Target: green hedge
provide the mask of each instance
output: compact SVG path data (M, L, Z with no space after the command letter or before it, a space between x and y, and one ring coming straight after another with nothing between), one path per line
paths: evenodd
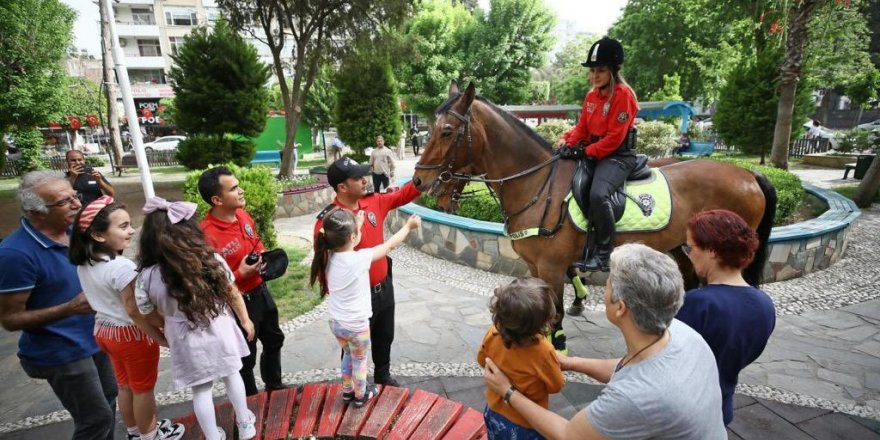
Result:
M220 137L201 135L194 135L181 141L178 147L177 158L181 165L190 170L200 170L207 169L209 164L226 163L233 163L239 166L248 166L250 162L255 156L256 146L252 140L238 136L229 135Z
M89 156L85 156L85 163L94 167L100 167L106 165L106 161L100 156L90 155Z
M225 164L235 175L245 193L246 204L245 208L254 220L260 237L267 248L271 249L277 247L276 233L273 222L277 205L278 194L281 187L278 181L274 177L270 168L264 167L242 168L233 163ZM183 189L183 195L186 200L197 203L199 207L198 214L203 217L210 207L201 197L198 191L198 180L204 169L193 171L187 174ZM205 169L213 167L213 165L207 165Z
M473 219L499 223L503 222L503 217L499 206L489 193L484 184L473 183L466 186L464 192L478 191L478 193L472 196L467 196L461 199L459 210L454 214L464 217ZM436 198L426 195L422 195L418 203L430 209L438 210Z
M741 159L725 158L711 158L714 160L732 164L748 170L758 172L766 176L776 189L777 197L778 201L776 214L774 220L774 225L784 224L787 218L797 212L805 196L805 192L799 177L785 170L769 166L762 166Z

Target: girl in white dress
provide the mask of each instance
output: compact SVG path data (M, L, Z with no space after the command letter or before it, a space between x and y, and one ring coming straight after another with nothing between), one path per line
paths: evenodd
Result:
M169 202L159 197L152 197L143 208L145 217L140 239L139 268L141 272L136 287L135 294L140 312L146 315L156 310L165 318L160 322L150 322L153 326L163 329L171 354L173 384L177 390L192 386L194 411L206 440L226 439L226 433L217 426L212 393L213 380L220 379L225 383L227 395L234 409L239 439L252 439L256 434L255 415L247 408L245 390L239 371L242 366L241 358L249 355L249 349L229 309L234 312L250 340L254 338L254 329L241 296L235 287L233 275L223 259L208 246L195 218L196 204L187 202Z

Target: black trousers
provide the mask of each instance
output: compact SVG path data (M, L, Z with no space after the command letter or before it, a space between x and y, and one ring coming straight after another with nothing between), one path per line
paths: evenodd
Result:
M593 215L597 210L602 209L603 202L608 201L614 192L620 188L626 180L629 174L635 165L635 156L629 152L624 153L615 153L606 157L599 161L594 163L593 175L589 192L590 196L589 201L591 222L598 217Z
M388 175L382 174L373 174L372 177L373 187L375 192L378 193L380 192L380 185L384 185L385 190L389 187L390 180Z
M394 339L395 325L395 306L391 259L388 257L388 276L380 283L382 287L376 292L371 292L371 299L373 314L370 320L370 325L372 352L372 356L375 372L374 377L377 382L383 382L390 377L390 360L391 346Z
M243 295L244 302L250 318L254 325L255 331L255 337L253 341L248 341L250 355L242 359L243 366L240 372L248 396L254 395L258 393L253 370L256 366L257 340L262 344L262 352L260 358L260 373L267 391L284 388L281 375L281 350L285 337L280 328L278 310L276 305L265 283L255 289Z

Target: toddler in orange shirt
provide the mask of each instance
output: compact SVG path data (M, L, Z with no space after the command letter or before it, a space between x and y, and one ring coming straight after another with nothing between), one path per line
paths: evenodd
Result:
M560 392L565 382L553 345L544 337L544 331L555 316L554 295L551 288L542 280L532 277L515 280L507 286L496 288L490 303L493 324L486 333L477 357L479 364L485 368L485 360L488 356L509 378L513 388L504 396L499 395L487 388L486 394L487 406L484 414L488 437L498 439L544 439L516 410L506 404L513 389L547 409L550 394Z

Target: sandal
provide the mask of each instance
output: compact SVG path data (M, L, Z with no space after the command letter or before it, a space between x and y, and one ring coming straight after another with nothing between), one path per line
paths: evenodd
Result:
M374 385L368 385L365 390L364 395L360 398L355 398L353 401L354 406L358 408L362 407L373 398L379 394L378 388Z
M342 394L342 398L343 402L348 403L355 399L355 395L354 391L349 391L351 392L343 392Z

